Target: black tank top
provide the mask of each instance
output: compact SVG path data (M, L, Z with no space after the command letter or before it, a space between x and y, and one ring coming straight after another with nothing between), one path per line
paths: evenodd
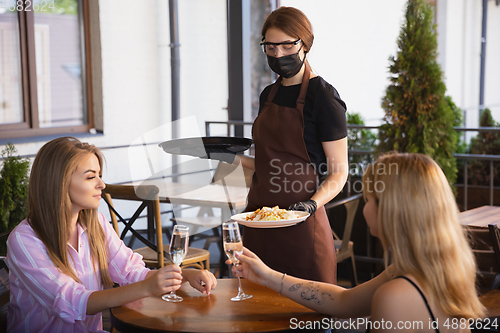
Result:
M417 285L412 281L408 278L404 276L399 276L394 279L398 278L402 278L406 280L412 284L415 287L422 297L428 310L433 322L436 322L436 320L430 307L426 298L423 293ZM437 328L435 329L436 333L440 333L439 329ZM368 328L367 333L370 332L370 328Z

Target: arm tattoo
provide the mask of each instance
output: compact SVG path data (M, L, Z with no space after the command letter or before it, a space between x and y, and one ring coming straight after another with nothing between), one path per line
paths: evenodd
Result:
M302 299L310 301L313 301L318 304L323 304L328 296L331 300L335 300L334 299L329 292L324 292L320 290L320 283L310 282L308 284L304 284L300 283L293 285L289 288L289 291L292 292L298 291L302 289L301 294L300 293Z

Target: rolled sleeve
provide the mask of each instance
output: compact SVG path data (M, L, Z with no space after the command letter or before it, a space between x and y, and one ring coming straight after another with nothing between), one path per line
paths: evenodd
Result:
M58 313L63 321L67 323L73 323L77 320L83 321L87 319L87 303L89 298L93 291L85 290L76 290L74 296L69 299L67 297L67 293L60 293L56 298L54 302L53 311L54 313ZM69 309L68 304L74 305Z

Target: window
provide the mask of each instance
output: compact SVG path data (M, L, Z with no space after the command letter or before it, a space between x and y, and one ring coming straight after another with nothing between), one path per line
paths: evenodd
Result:
M88 1L77 0L0 0L0 139L82 132L88 132L93 126L92 107L87 92L91 90L89 49L86 42L88 38Z

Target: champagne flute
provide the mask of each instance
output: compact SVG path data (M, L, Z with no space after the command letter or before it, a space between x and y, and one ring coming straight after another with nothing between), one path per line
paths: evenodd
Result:
M230 221L228 222L224 222L222 226L223 232L223 237L224 249L227 256L230 260L232 264L236 266L241 263L239 261L235 255L237 254L241 255L243 251L243 245L239 229L238 223L234 221ZM241 281L238 275L238 295L230 299L233 301L238 301L247 299L252 297L252 295L246 295L243 291L241 287Z
M188 234L189 228L183 225L175 225L173 231L169 248L169 252L172 262L177 265L181 264L187 252L188 248L188 242L189 238ZM174 290L170 294L166 294L162 296L162 300L173 302L179 302L184 299L176 294Z

